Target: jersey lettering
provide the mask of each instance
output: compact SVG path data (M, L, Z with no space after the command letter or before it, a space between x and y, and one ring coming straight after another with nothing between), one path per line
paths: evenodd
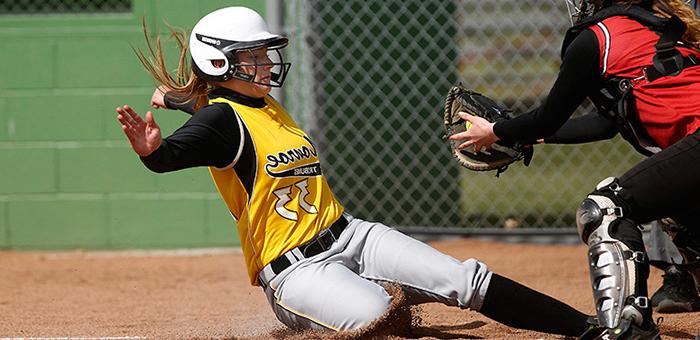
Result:
M279 198L275 205L275 209L277 213L285 219L292 220L296 221L298 218L297 213L286 208L285 205L293 199L290 196L291 191L291 187L285 187L272 192Z
M321 176L321 170L319 162L293 167L289 169L281 171L276 170L283 165L293 165L297 162L317 157L317 152L313 144L308 138L304 136L304 140L310 144L295 148L290 149L274 154L267 154L266 157L267 162L265 165L265 170L268 175L275 178L294 177Z
M312 205L305 201L305 199L309 194L308 187L308 183L306 179L302 181L295 184L300 190L300 194L299 198L300 206L307 212L311 214L316 214L318 211L316 207Z
M276 190L273 193L279 198L275 205L275 210L278 214L286 219L296 221L298 220L298 216L297 212L288 209L284 206L291 201L292 186L289 186ZM308 178L294 184L294 186L299 189L299 206L308 213L313 214L318 213L318 209L304 199L309 195L308 186Z

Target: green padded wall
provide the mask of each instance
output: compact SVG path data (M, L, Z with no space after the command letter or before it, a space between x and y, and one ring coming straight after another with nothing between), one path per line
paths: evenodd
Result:
M160 175L149 172L130 149L116 119L115 107L124 104L132 105L140 114L147 110L154 84L134 55L132 47L144 48L141 20L146 22L151 32L167 33L167 25L187 31L203 15L216 8L235 5L246 5L264 13L265 1L183 0L133 0L129 12L107 14L0 14L0 249L24 249L216 247L238 245L234 222L216 192L206 169L201 168ZM158 110L155 115L166 136L189 117L181 112ZM169 60L176 61L176 55L171 55Z

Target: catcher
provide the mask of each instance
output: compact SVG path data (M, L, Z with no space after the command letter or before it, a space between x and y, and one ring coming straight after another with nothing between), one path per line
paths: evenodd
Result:
M451 141L459 141L458 149L473 147L476 153L497 143L526 143L552 135L564 124L586 97L590 97L604 119L593 122L589 129L602 122L609 124L639 151L648 154L647 158L620 176L603 179L577 209L577 228L582 239L589 247L589 267L596 310L601 327L588 333L589 337L636 339L659 339L659 330L652 318L651 304L647 296L648 260L638 225L670 216L685 226L689 232L677 239L693 249L700 249L700 199L697 194L700 183L700 69L697 65L700 55L700 25L694 9L681 0L629 0L605 1L567 1L574 24L564 39L560 72L543 105L533 111L510 119L493 122L465 112L458 113L460 117L472 125L467 131L450 136ZM615 161L616 154L606 155L609 161Z
M332 193L323 173L315 146L284 109L269 93L272 86L282 86L289 66L278 51L287 45L287 37L269 33L259 13L244 7L228 7L207 14L193 28L189 39L192 73L169 74L159 43L154 47L147 41L152 55L138 55L146 68L159 83L172 91L167 107L184 109L194 102L192 118L164 140L151 112L144 119L128 106L117 107L118 119L133 149L147 168L158 173L206 166L222 198L235 219L251 285L261 286L277 319L290 328L339 331L360 329L385 313L392 299L382 284L394 283L403 287L409 303L439 302L452 306L479 311L486 316L509 326L572 336L580 335L588 328L588 316L559 301L492 272L485 264L475 259L459 261L381 223L366 221L350 215ZM174 32L182 49L179 70L188 70L184 35ZM151 100L155 107L165 106L159 87Z
M640 226L643 232L643 239L647 249L650 264L664 271L663 284L651 297L651 304L659 313L679 313L700 310L700 298L695 282L700 283L700 249L683 243L690 231L682 225L660 221L653 221ZM479 93L467 89L460 84L450 89L445 101L444 124L448 136L464 132L472 124L460 117L459 112L466 112L493 122L512 118L511 112L501 108L491 99ZM470 170L481 171L495 170L497 176L508 168L510 164L522 159L525 165L529 165L533 152L532 145L516 143L506 144L496 142L488 149L475 152L473 146L460 149L458 140L451 140L450 145L454 156L460 165ZM602 115L594 113L569 119L556 133L546 138L536 140L537 144L578 144L609 139L617 135L618 129L614 122ZM672 242L679 239L680 249Z

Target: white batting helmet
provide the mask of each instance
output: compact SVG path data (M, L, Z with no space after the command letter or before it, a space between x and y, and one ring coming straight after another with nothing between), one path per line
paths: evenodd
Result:
M199 20L192 30L190 37L189 45L193 70L197 76L207 81L224 81L234 78L254 82L255 74L245 73L240 69L236 55L237 52L253 50L266 47L271 60L275 62L260 63L254 62L256 72L258 66L267 65L273 65L270 83L265 85L276 87L281 87L291 63L284 63L280 49L285 47L289 41L286 37L270 33L262 17L252 9L244 7L228 7L213 11ZM221 67L217 67L211 62L215 60L223 60L225 64Z

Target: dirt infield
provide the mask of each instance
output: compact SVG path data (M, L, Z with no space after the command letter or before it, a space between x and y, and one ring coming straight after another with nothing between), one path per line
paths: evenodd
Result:
M233 339L325 338L316 334L300 334L287 330L275 319L260 289L248 285L241 252L233 250L175 253L165 252L0 252L0 337L67 338ZM474 256L487 263L492 270L560 299L585 312L592 313L592 302L586 263L586 250L583 246L507 244L465 239L430 242L435 247L461 260ZM413 311L413 322L407 321L392 330L393 338L412 338L557 339L562 337L508 328L474 312L429 303ZM654 315L665 318L660 326L664 339L693 339L700 326L700 313ZM649 289L654 292L661 284L661 272L652 270Z

